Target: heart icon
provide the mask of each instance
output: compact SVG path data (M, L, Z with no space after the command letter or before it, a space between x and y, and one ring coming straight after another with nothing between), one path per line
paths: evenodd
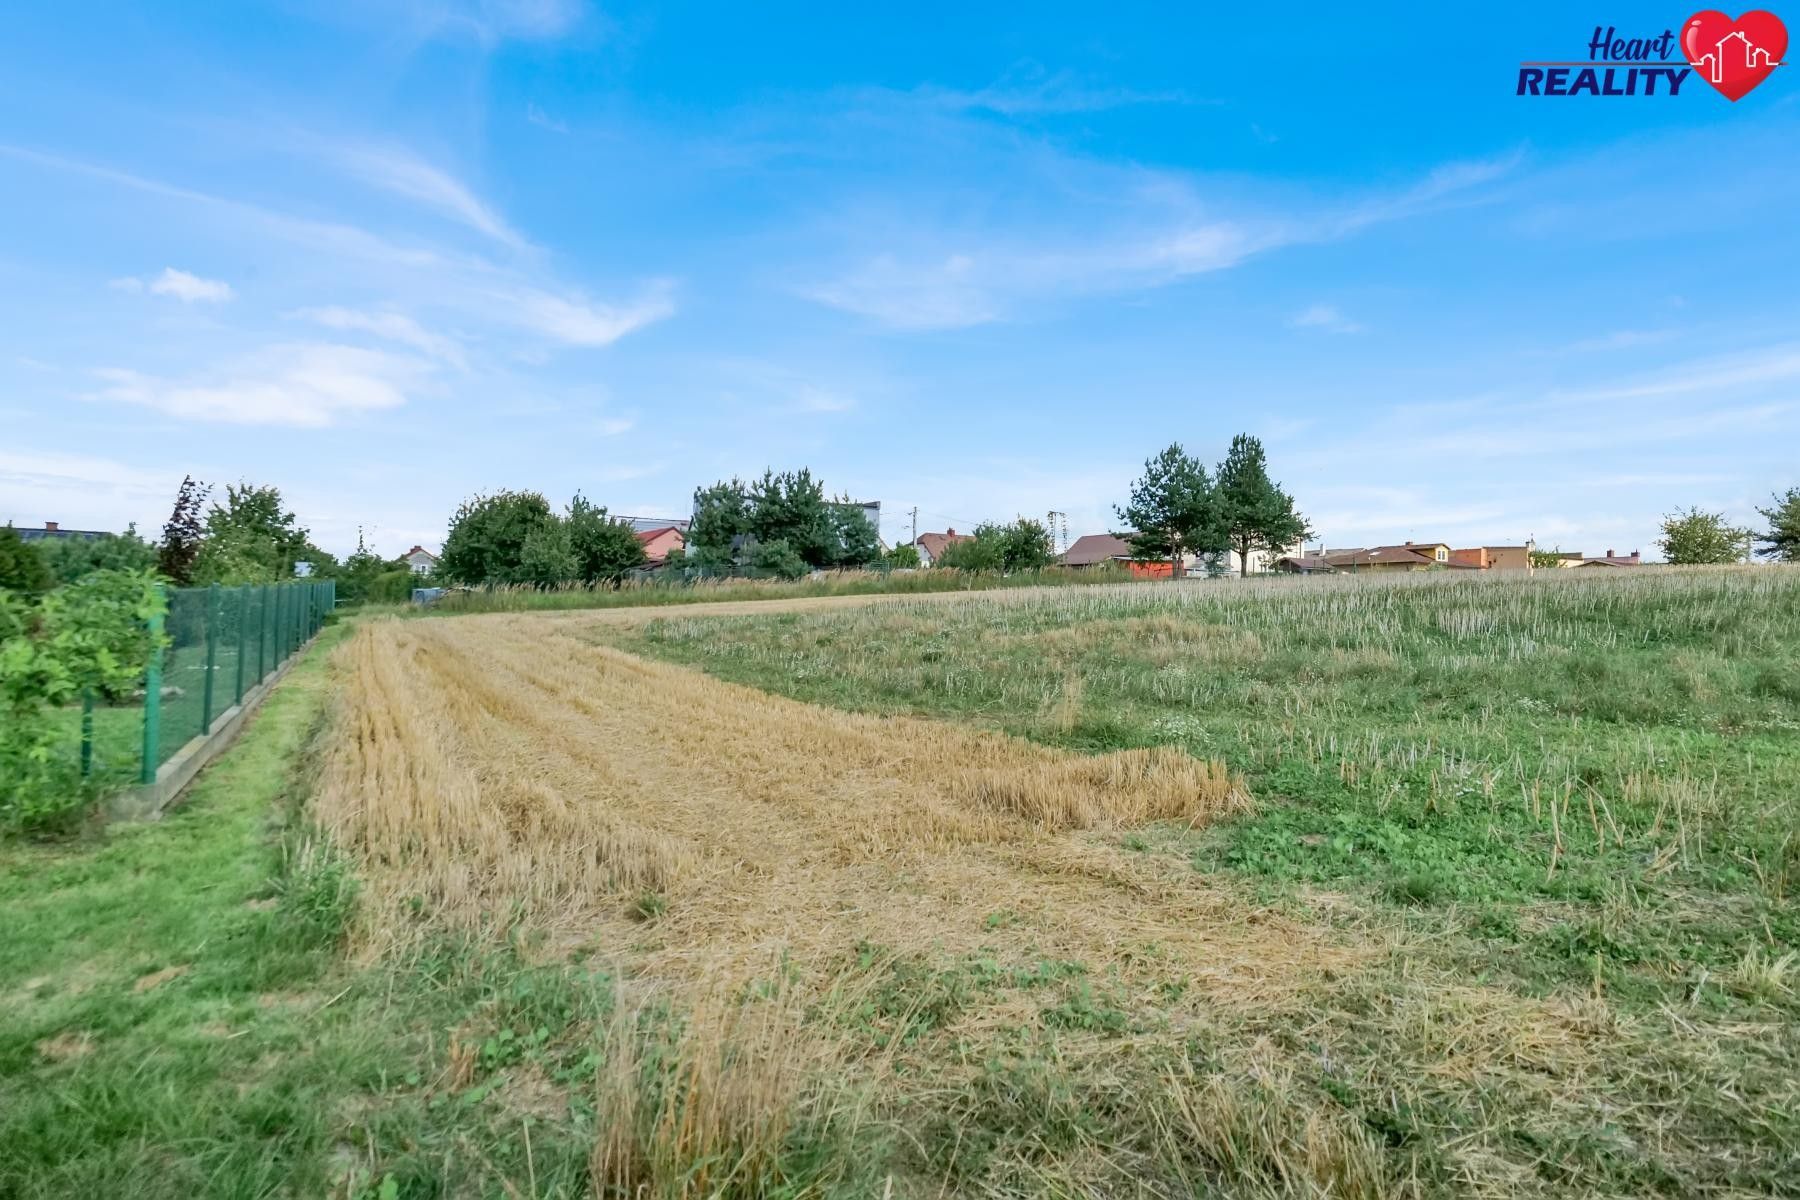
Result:
M1787 47L1787 32L1782 22L1772 13L1761 10L1749 11L1734 20L1722 11L1706 10L1695 14L1684 23L1681 43L1690 67L1733 103L1761 83L1782 60Z

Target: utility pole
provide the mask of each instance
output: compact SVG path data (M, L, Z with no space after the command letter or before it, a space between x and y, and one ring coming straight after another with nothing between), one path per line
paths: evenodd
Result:
M911 544L916 546L918 538L918 507L915 505L910 511L911 521L912 537Z

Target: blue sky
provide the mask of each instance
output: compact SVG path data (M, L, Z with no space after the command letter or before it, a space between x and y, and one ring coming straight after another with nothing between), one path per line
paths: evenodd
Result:
M1679 27L1689 11L1644 4L1292 8L1277 18L1250 7L586 4L571 0L296 3L21 6L0 53L0 521L154 530L181 476L277 483L326 548L349 550L361 524L384 554L440 541L449 511L474 491L532 487L562 504L576 489L622 513L683 515L697 483L809 464L833 490L883 500L892 541L917 505L921 530L1065 510L1074 534L1106 529L1144 458L1175 439L1213 461L1240 429L1264 438L1274 470L1332 546L1421 539L1650 551L1661 512L1696 503L1748 523L1771 490L1800 484L1800 77L1784 68L1736 105L1691 78L1678 97L1528 99L1512 94L1521 59L1583 59L1596 23L1646 37Z

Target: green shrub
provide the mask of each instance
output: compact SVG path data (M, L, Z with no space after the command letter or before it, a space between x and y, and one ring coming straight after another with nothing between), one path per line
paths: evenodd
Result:
M0 830L48 831L69 823L88 801L72 757L58 750L66 728L55 719L55 708L77 702L84 693L118 697L137 685L153 650L146 623L163 602L151 572L102 570L46 595L34 610L13 592L0 591Z

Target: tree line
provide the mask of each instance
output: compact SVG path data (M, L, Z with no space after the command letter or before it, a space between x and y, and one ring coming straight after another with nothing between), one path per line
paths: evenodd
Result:
M1768 521L1768 528L1760 532L1731 524L1722 513L1702 510L1694 506L1665 515L1658 543L1667 562L1676 565L1722 564L1740 561L1752 553L1772 561L1800 563L1800 487L1794 487L1772 495L1769 507L1758 507L1756 511Z

